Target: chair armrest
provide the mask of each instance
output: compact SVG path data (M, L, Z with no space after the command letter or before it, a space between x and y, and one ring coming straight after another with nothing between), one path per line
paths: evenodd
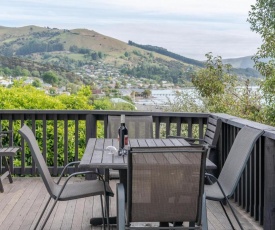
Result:
M65 187L71 178L72 178L77 175L93 174L96 174L103 183L104 187L104 195L106 198L106 188L105 179L104 181L103 176L98 173L91 171L86 171L82 172L77 172L72 174L67 178L62 186L58 195L57 194L57 198L58 200L61 195ZM111 196L113 196L112 194Z
M81 162L79 161L73 161L75 162L71 162L66 165L63 169L61 173L57 182L58 185L60 181L65 172L65 171L68 167L72 165L78 164Z
M124 187L122 183L118 183L116 188L117 192L117 229L120 230L125 230L125 192Z
M204 139L198 138L186 137L178 136L168 135L167 138L179 138L184 139L189 142L194 143L196 141L204 141Z
M215 181L218 185L221 191L224 196L224 197L227 201L228 198L225 193L220 183L217 178L213 175L208 173L205 173L205 176L210 177L215 180Z
M8 130L4 131L0 131L0 134L4 134L13 133L13 130Z

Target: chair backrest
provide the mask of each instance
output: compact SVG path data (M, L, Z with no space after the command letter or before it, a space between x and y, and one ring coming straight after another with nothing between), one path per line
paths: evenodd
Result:
M232 196L241 176L242 173L245 167L256 142L260 136L261 136L265 131L256 129L246 126L244 126L238 133L235 139L220 173L218 179L222 186L227 196Z
M210 116L208 119L206 130L204 136L204 144L207 144L212 146L216 146L217 144L218 139L220 134L222 123L221 119L219 118L215 118Z
M127 225L130 222L150 222L191 221L196 222L200 225L201 221L202 199L204 184L204 176L206 153L205 147L201 146L185 146L183 147L136 147L131 149L128 155L128 175L127 198Z
M30 149L31 153L39 172L48 191L51 196L53 195L53 192L52 192L55 186L55 184L51 176L45 161L39 147L35 137L32 131L27 125L23 125L23 126L19 131L19 132L25 140L27 143Z
M128 137L131 138L152 138L153 136L153 120L152 116L126 116L125 118L125 122L126 126L128 129ZM120 116L108 116L108 120L107 137L110 138L117 138L118 134L118 129L120 125Z

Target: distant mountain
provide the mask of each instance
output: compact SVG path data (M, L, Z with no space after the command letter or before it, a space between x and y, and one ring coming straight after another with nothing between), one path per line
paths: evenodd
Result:
M247 56L245 57L235 58L227 59L223 59L223 64L228 64L232 65L233 69L233 72L237 74L239 76L250 76L258 78L259 77L263 77L255 68L254 66L255 64L253 60L252 59L253 56ZM268 59L261 59L262 62L267 62L270 60Z
M92 30L82 29L73 29L71 30L45 27L40 27L32 25L28 26L15 28L0 26L0 64L0 68L5 67L14 68L22 64L22 68L27 68L30 72L37 71L42 75L44 71L51 70L57 71L66 80L79 84L91 84L91 77L82 78L75 76L87 65L100 69L105 68L106 72L113 72L131 75L140 78L146 78L157 81L170 81L176 84L190 81L194 71L204 67L204 63L199 61L182 56L171 52L164 48L151 45L140 45L132 42L128 44L113 38L98 33ZM248 77L254 76L253 71L245 71L241 70L236 70L241 76ZM227 59L236 64L242 62L241 60Z
M70 30L45 27L39 27L31 25L29 26L14 28L0 26L0 56L11 58L27 59L44 65L61 67L68 71L79 72L84 65L92 65L96 68L100 68L103 63L110 73L113 70L123 73L137 73L137 75L132 75L142 78L147 78L160 81L163 80L172 81L177 84L180 78L181 82L190 80L190 73L199 67L190 63L152 51L145 50L138 47L131 46L126 43L110 37L103 35L91 30L83 29L74 29ZM32 65L26 65L29 71L33 71ZM4 65L5 62L0 62L0 67ZM131 70L135 68L134 72Z
M252 56L245 56L247 57L233 58L227 59L223 59L223 63L226 64L231 64L233 68L244 68L242 69L250 68L254 68L254 61L252 60Z
M156 52L157 53L162 54L169 57L173 58L177 60L182 61L189 64L194 65L201 67L204 67L204 63L200 61L185 57L175 53L171 52L164 48L156 46L148 45L144 45L138 44L132 41L129 41L128 44L134 46L147 50Z

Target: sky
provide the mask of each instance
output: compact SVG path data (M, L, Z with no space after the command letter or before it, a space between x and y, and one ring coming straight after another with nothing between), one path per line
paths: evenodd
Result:
M172 52L191 58L199 60L205 60L205 53L212 52L214 56L220 55L223 59L249 56L255 54L258 48L261 44L261 39L259 35L250 30L250 25L247 21L249 11L256 0L76 0L2 0L0 3L1 14L0 15L0 26L13 27L18 27L30 25L63 29L85 28L120 40L126 42L130 40L136 43L147 45L152 45L162 47Z

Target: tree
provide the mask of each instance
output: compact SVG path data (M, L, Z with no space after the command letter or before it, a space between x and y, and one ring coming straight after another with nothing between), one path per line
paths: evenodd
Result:
M30 76L30 74L29 70L25 69L22 69L21 73L23 77L24 76Z
M7 76L10 76L12 74L12 70L7 67L4 67L3 72L4 70L4 74Z
M266 111L267 122L273 126L275 123L275 22L275 0L256 0L256 4L251 6L251 11L249 11L249 16L248 21L251 25L251 30L259 34L260 34L263 43L253 58L255 62L255 66L264 77L265 75L265 79L262 84L262 88L265 100L267 104ZM263 59L268 60L268 62L264 62Z
M201 69L193 75L192 81L197 91L188 94L179 92L172 104L170 101L170 107L172 111L197 112L205 112L224 113L260 122L264 122L263 106L261 102L261 96L258 91L251 91L250 82L246 81L244 85L241 81L237 81L236 76L230 74L230 66L222 64L222 58L219 56L214 58L211 53L207 54L206 68Z
M143 97L146 98L150 97L152 93L150 89L145 89L143 92Z
M31 75L34 77L40 77L40 75L39 71L35 70L31 72Z
M13 75L16 76L20 76L22 72L22 67L20 66L16 66L14 70L13 71Z
M231 66L228 65L224 66L222 62L222 58L220 56L216 57L213 57L212 53L209 53L205 55L207 59L206 64L206 68L204 69L199 70L192 79L193 84L196 86L199 91L200 95L203 97L207 97L211 99L213 99L216 97L225 93L225 90L231 87L234 87L236 83L236 76L235 76L228 74L229 70L230 70Z
M43 80L47 83L52 84L56 84L58 82L58 78L56 74L57 73L55 73L51 71L49 71L45 72L42 76Z
M41 87L42 86L41 82L37 79L36 79L32 82L32 86L36 87L37 88Z

